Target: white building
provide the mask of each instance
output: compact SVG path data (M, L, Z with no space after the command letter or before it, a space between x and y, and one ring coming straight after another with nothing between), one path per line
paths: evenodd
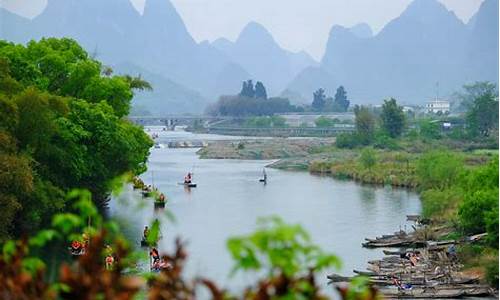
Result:
M437 100L433 100L426 103L425 108L427 113L437 113L448 114L450 111L450 102L448 101L443 100L439 100L435 99Z

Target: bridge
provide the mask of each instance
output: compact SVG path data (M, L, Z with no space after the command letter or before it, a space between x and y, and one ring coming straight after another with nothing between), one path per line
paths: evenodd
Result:
M158 125L165 126L170 129L174 129L175 127L180 125L191 126L195 124L199 124L205 127L210 126L211 123L234 119L231 117L218 117L206 115L165 115L161 116L129 116L127 119L134 123L142 126L149 125Z

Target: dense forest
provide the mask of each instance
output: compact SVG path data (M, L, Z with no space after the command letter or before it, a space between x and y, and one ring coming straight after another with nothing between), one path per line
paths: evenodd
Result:
M50 38L29 42L26 46L0 41L0 203L2 207L0 214L0 241L23 234L29 234L49 224L53 214L71 210L65 193L74 188L84 188L92 192L94 202L102 206L108 197L110 180L127 172L138 174L146 170L145 163L152 143L143 130L122 118L130 111L130 103L135 89L150 89L150 85L139 78L112 75L112 70L95 60L73 40Z

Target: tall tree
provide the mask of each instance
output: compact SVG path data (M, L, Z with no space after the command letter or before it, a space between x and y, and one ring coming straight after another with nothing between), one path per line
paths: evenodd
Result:
M267 99L267 93L265 87L262 82L258 81L257 82L255 85L255 98Z
M346 112L349 106L350 102L347 98L347 94L343 86L341 86L337 88L336 93L334 97L334 105L333 107L335 112Z
M491 130L498 129L499 115L498 108L499 110L499 104L497 94L492 91L494 90L485 90L482 94L478 94L470 105L466 115L468 128L472 135L476 135L478 134L485 137L489 136Z
M405 115L401 106L399 106L394 98L388 100L384 100L384 104L382 106L382 112L380 117L381 119L382 127L386 132L390 136L394 138L400 136L404 130L405 124Z
M255 96L255 92L254 85L251 79L248 80L243 82L242 89L239 95L242 96L252 98L256 97Z
M312 108L316 111L323 111L325 107L326 103L326 97L325 92L323 88L319 88L318 90L313 93L313 97Z
M454 95L458 103L456 110L461 112L465 112L469 110L473 107L475 99L483 95L497 95L498 93L497 86L493 83L485 81L476 82L471 84L467 84L462 87L464 91L457 93Z
M356 131L361 140L362 144L369 144L373 141L375 130L375 117L372 113L368 108L364 106L360 106L356 105L354 109L355 117L355 121Z

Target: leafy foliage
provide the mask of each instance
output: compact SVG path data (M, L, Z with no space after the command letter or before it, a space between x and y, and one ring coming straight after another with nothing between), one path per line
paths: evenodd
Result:
M333 255L325 253L311 242L309 236L300 225L287 225L279 217L263 218L258 221L258 229L250 235L228 239L227 246L235 262L233 272L240 271L257 271L264 270L267 274L268 280L261 281L257 288L248 288L245 299L270 299L260 297L266 295L276 299L326 299L320 293L314 282L314 272L329 267L340 267L340 261Z
M101 63L92 59L74 40L49 38L30 42L25 46L0 41L0 179L0 202L5 208L0 213L1 224L0 241L10 236L35 232L38 228L49 225L53 214L70 210L64 194L72 188L79 187L90 189L93 193L95 202L100 204L106 201L109 189L108 181L126 172L140 173L145 170L145 164L152 142L142 130L121 118L128 113L134 89L149 89L149 84L141 79L128 76L111 76L111 72L101 72L104 68Z
M255 86L255 98L258 98L267 99L267 92L262 82L258 81L257 82Z
M367 169L371 170L374 165L376 164L377 160L376 152L371 148L365 148L361 151L360 160L360 161L363 167Z
M347 98L347 94L343 86L339 86L336 91L336 93L334 97L333 106L333 111L338 112L346 112L348 109L350 102Z
M492 130L498 130L499 115L498 114L499 107L498 98L497 94L483 94L473 99L474 100L471 107L467 113L467 118L468 128L471 134L474 135L480 134L479 135L487 138Z
M323 111L325 107L326 103L326 99L325 90L322 88L319 89L313 93L313 99L311 107L312 105L313 110L318 111Z
M419 183L422 189L440 189L442 190L451 186L456 183L463 171L463 159L456 154L446 151L431 151L422 155L422 156L417 163L417 167L416 171L420 182Z
M384 104L382 106L382 112L380 117L381 119L382 127L390 136L394 138L400 136L404 130L405 124L405 115L401 106L398 105L395 99L392 98L388 100L384 100Z
M460 205L458 213L460 223L465 232L470 233L477 233L488 232L490 242L493 247L498 247L498 199L499 187L498 182L499 178L498 171L498 156L486 166L473 170L467 177L464 183L464 188L465 194L463 203Z
M354 109L355 117L355 122L357 135L360 139L360 143L366 145L370 144L373 140L375 131L375 117L368 108L364 106L360 106L356 105Z

